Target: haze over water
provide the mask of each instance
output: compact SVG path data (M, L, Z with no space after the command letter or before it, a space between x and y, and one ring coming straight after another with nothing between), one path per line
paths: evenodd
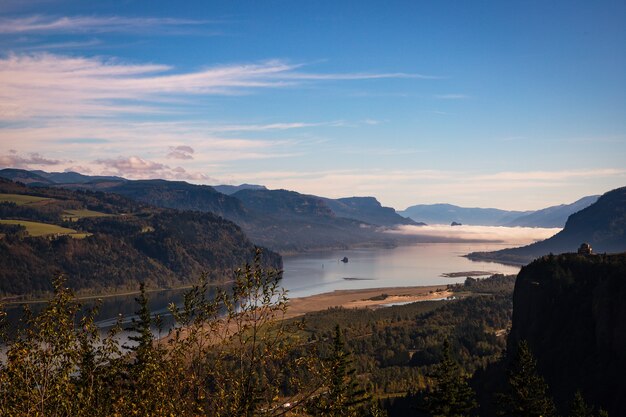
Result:
M410 234L441 239L464 239L464 242L446 243L423 243L389 249L369 248L306 254L284 258L284 272L282 285L289 291L289 297L302 297L337 290L405 286L442 285L464 281L467 276L445 277L441 274L474 271L483 271L488 275L495 273L515 274L519 271L519 267L487 262L474 262L462 256L472 251L487 251L528 244L540 239L544 239L557 233L560 229L495 227L487 226L461 226L433 225L429 226L403 227L395 233ZM339 261L345 256L349 259L347 263Z

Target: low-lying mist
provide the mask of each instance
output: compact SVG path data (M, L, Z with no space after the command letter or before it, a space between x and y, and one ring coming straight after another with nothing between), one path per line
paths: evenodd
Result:
M410 236L430 237L438 240L445 239L475 241L483 241L507 243L513 245L526 245L536 241L547 239L562 230L559 228L541 228L519 227L489 226L484 226L464 225L460 226L440 225L414 226L408 225L402 226L386 231L392 233Z

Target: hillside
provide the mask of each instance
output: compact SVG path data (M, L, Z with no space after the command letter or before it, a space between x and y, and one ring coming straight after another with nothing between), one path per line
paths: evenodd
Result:
M235 219L253 241L278 251L295 252L318 249L344 248L357 245L364 246L368 245L391 246L396 243L395 237L378 232L375 226L353 219L337 217L322 198L285 190L248 190L237 191L233 196L241 201L248 211L246 217Z
M202 185L196 185L181 181L151 180L136 180L123 182L109 188L105 191L122 195L137 201L143 202L155 206L183 210L190 210L213 213L226 218L237 218L245 214L245 209L239 200L216 191L213 187Z
M221 193L228 195L232 195L238 191L246 189L260 190L264 190L268 189L262 185L244 184L239 185L216 185L212 186L215 190Z
M338 217L350 218L376 225L381 226L412 225L423 225L423 223L418 223L408 218L401 216L391 207L383 207L375 197L350 197L346 198L333 199L323 198L323 200L334 213Z
M10 196L5 199L0 198L0 218L18 223L0 225L0 296L39 296L51 289L51 279L58 274L66 275L70 286L83 293L100 293L137 288L139 282L145 281L149 287L158 288L177 286L195 281L205 272L211 281L223 281L231 278L233 270L252 259L256 249L237 225L210 213L184 212L141 204L114 194L73 191L51 188L30 188L0 179L0 196ZM265 251L265 264L281 268L281 259L276 253ZM15 195L25 196L17 205ZM29 194L39 198L28 199ZM81 237L75 238L73 231Z
M584 197L571 204L565 204L554 206L539 210L533 212L519 217L504 225L514 227L516 226L525 227L539 227L552 228L556 227L563 228L570 215L583 209L596 202L599 197L598 195Z
M54 182L36 173L30 171L19 169L7 168L0 170L0 177L9 180L19 182L29 185L46 186L54 183Z
M30 171L51 181L56 184L77 184L101 181L127 181L123 178L114 176L94 176L86 175L76 172L71 171L67 172L47 172L39 170Z
M454 222L470 225L486 225L490 226L503 225L527 213L520 211L509 211L491 208L469 208L461 207L449 204L424 204L411 206L397 213L405 217L409 217L418 222L424 222L428 224L450 224Z
M547 256L537 260L521 269L514 289L512 325L508 340L508 351L513 355L520 340L527 340L538 362L539 371L545 377L562 415L567 415L566 410L573 398L576 390L580 390L587 402L597 407L603 407L612 416L626 416L626 406L623 395L626 390L626 384L623 374L626 369L626 295L626 254L585 256L570 254L557 256Z
M551 238L523 247L507 249L491 252L477 252L467 255L471 259L494 260L511 263L524 264L538 257L551 253L575 252L582 242L588 242L596 252L600 253L604 252L611 253L626 251L626 186L604 194L593 204L569 217L563 230Z

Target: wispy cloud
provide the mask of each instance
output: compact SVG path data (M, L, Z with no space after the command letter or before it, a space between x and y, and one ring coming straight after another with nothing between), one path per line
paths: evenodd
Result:
M98 39L90 39L92 40L80 41L74 41L51 43L41 43L27 44L19 47L16 49L23 51L47 51L64 49L66 50L91 48L103 45L102 41Z
M184 28L204 25L211 22L199 20L167 18L107 16L57 16L36 15L27 17L11 18L0 18L0 34L22 34L43 33L47 34L56 33L110 33L114 32L133 33L161 33L163 29L167 28L167 32L171 34L181 33Z
M32 152L26 155L21 154L14 150L10 150L5 154L0 156L0 166L4 167L25 168L30 168L33 166L52 166L61 164L63 161L60 160L47 158L36 152Z
M177 159L188 160L193 159L193 155L195 151L192 147L184 145L175 146L171 147L167 155L167 158L172 159Z
M181 167L171 167L165 164L148 160L137 156L123 157L121 156L116 158L100 159L94 161L94 163L103 166L103 174L108 175L115 175L133 179L136 178L153 178L170 179L199 180L208 181L212 180L208 175L198 172L189 172Z
M180 72L167 65L149 63L139 64L99 58L71 57L46 53L34 54L12 54L0 60L0 119L9 120L25 119L40 116L108 116L123 113L143 113L172 111L182 97L245 94L261 89L292 87L303 83L324 80L356 80L374 78L405 78L411 74L309 74L297 72L303 65L274 60L248 64L222 65L189 72Z
M555 171L538 171L516 172L502 172L491 174L474 176L470 179L476 182L503 182L507 183L536 181L549 184L553 184L560 181L581 178L594 178L616 176L626 174L626 169L603 168L601 169L565 170Z

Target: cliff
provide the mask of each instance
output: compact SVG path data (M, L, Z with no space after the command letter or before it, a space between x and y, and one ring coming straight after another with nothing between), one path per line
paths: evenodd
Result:
M575 391L580 389L587 403L604 408L613 416L626 415L626 403L623 396L626 390L626 306L626 254L610 255L589 255L566 254L558 256L545 256L522 268L516 282L513 299L512 327L508 340L509 357L514 353L520 340L527 340L538 362L539 370L549 385L560 412L565 413L574 396Z

